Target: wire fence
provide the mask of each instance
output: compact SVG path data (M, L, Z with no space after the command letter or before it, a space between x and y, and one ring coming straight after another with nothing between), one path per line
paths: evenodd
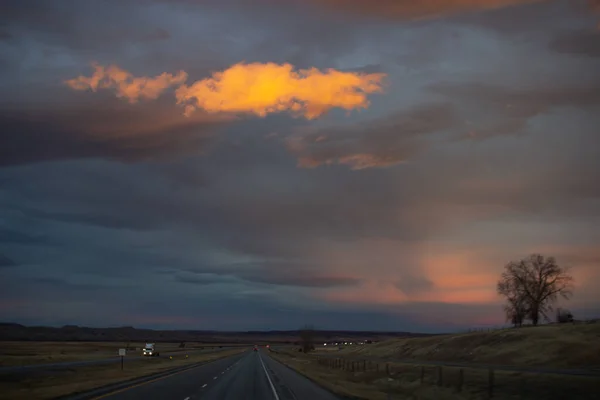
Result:
M597 386L600 379L600 371L590 371L588 375L578 375L558 374L532 371L510 371L493 368L444 366L440 365L415 365L391 362L381 362L369 360L352 360L341 358L312 357L303 361L303 366L310 374L310 368L333 372L334 379L348 380L348 382L372 385L374 390L388 394L388 399L405 399L415 395L422 399L508 399L506 398L555 400L564 399L576 399L599 400L600 396Z
M591 324L600 322L600 318L592 318L588 319L581 319L570 322L563 323L553 322L546 323L535 325L529 323L518 326L508 325L500 325L486 326L472 327L462 331L463 333L482 332L487 332L507 330L527 328L533 328L538 327L559 325L574 324Z

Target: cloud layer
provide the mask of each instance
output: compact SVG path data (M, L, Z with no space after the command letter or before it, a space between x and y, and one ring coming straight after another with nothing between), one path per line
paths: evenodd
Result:
M117 97L124 97L132 103L136 103L140 98L145 99L156 99L169 87L182 85L187 80L187 73L181 71L174 75L166 72L154 77L135 77L130 73L121 69L114 65L106 67L93 63L92 65L95 71L91 77L80 76L76 78L68 80L64 83L75 90L86 90L91 89L94 93L99 89L115 89Z
M232 66L224 71L213 73L212 77L195 82L188 86L184 84L188 75L183 70L175 74L163 73L155 77L136 77L114 65L106 67L93 63L95 71L91 77L80 76L64 82L74 90L115 89L117 97L123 97L135 104L140 98L155 99L170 86L178 86L175 93L178 104L185 105L185 115L189 116L198 109L211 113L249 113L264 117L270 113L288 111L296 115L301 115L310 120L318 117L333 108L340 108L348 111L368 107L367 94L382 92L381 84L385 74L379 73L368 74L352 72L343 72L332 69L323 72L315 68L296 71L291 64L259 63L246 64L240 63Z

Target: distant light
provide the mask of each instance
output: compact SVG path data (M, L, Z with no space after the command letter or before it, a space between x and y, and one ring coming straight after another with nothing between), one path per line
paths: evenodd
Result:
M324 346L327 346L327 343L324 343Z

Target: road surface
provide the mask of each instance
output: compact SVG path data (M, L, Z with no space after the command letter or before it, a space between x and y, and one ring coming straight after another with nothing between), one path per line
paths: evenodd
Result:
M147 399L160 400L303 400L340 400L339 398L282 364L272 359L263 351L250 351L222 359L197 367L144 383L102 395L93 395L73 396L67 400L143 400Z
M12 373L29 373L52 370L57 370L66 368L117 363L121 363L121 358L117 356L113 357L92 360L88 360L39 364L33 364L18 366L10 366L0 367L0 374ZM228 350L231 348L224 348L212 349L206 349L202 350L196 349L186 352L189 354L201 352L212 352ZM147 358L140 355L127 355L125 361L125 362ZM160 357L165 358L171 355L177 355L186 354L185 352L177 351L175 352L167 352L161 353Z

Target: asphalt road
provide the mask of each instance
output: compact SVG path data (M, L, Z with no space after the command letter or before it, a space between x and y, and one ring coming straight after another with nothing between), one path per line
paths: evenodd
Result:
M40 371L53 370L74 367L109 364L121 362L121 358L117 356L115 357L100 359L53 363L24 365L20 366L16 366L0 367L0 374L7 373L27 373ZM213 352L227 350L230 348L217 348L219 349L190 350L188 354L203 352ZM125 363L134 360L144 359L146 357L139 355L127 355L125 359ZM175 352L165 352L160 354L160 358L165 358L171 355L178 355L185 354L185 352L177 351Z
M147 399L160 400L272 400L339 400L339 398L282 364L272 359L263 351L250 351L229 357L171 375L110 393L102 396L77 397L78 400L143 400Z

